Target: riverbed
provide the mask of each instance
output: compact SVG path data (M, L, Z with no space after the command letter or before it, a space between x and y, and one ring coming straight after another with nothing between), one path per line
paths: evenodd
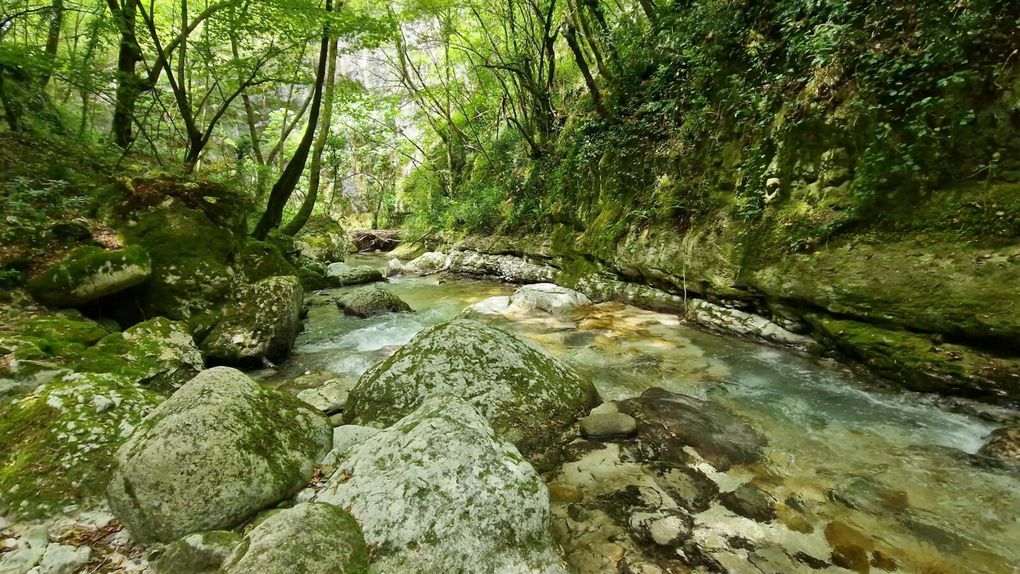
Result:
M720 485L738 485L754 478L782 506L797 509L796 526L764 527L742 535L782 544L783 528L794 528L801 544L825 544L833 522L865 535L876 550L901 572L1020 572L1020 481L1011 471L982 461L975 453L996 424L977 417L948 411L917 395L882 390L836 363L753 342L699 331L673 316L608 302L560 317L540 312L512 317L488 317L484 320L531 340L577 366L591 378L605 401L627 399L655 386L708 401L746 418L767 440L766 462L752 472L737 467L714 478ZM387 287L416 310L414 314L390 314L367 319L346 317L332 304L312 305L293 355L267 383L276 384L310 372L329 372L354 379L394 352L422 329L457 317L467 306L493 296L511 294L516 287L492 281L441 276L392 278ZM381 258L358 256L347 262L385 267ZM770 571L768 567L748 565L748 572ZM720 510L719 521L733 519Z

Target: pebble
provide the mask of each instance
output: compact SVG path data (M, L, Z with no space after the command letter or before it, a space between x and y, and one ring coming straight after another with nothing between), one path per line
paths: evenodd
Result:
M605 439L610 438L620 438L632 436L637 433L637 421L632 417L622 413L607 413L603 414L594 414L580 420L581 434L587 438Z

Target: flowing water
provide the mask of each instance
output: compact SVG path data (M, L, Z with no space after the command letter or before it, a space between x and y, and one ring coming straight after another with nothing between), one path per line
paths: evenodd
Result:
M590 376L605 400L634 397L652 385L718 403L750 420L768 440L767 461L770 494L780 501L795 498L806 503L804 531L819 532L835 520L867 535L897 562L899 572L959 572L1020 573L1020 479L1007 471L982 464L974 454L995 425L978 418L944 411L915 396L875 390L840 367L790 352L693 329L671 316L611 303L559 318L544 314L494 321L501 327L527 337L578 366ZM510 294L515 287L488 281L411 277L393 279L388 287L417 311L413 314L386 315L368 319L346 318L331 304L312 306L294 354L274 379L280 382L308 372L328 371L356 378L424 328L456 317L466 306L492 296ZM384 266L382 259L361 257L347 262Z

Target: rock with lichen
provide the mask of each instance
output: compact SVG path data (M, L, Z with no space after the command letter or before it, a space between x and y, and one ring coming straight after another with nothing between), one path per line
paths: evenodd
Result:
M530 456L560 442L573 424L599 402L597 393L591 382L573 367L533 344L504 331L471 320L456 320L426 329L388 359L364 374L348 398L344 420L352 424L385 427L413 411L432 395L442 393L465 397L488 419L499 434L512 442L524 453Z
M256 526L235 549L222 566L222 574L289 574L297 572L304 574L360 574L368 572L369 554L360 526L350 513L331 504L319 503L303 503L276 513Z
M337 307L347 315L365 318L380 314L409 312L413 311L409 305L390 291L377 285L373 285L356 289L341 296L336 300Z
M436 394L424 400L413 412L344 452L341 464L315 499L348 509L361 524L366 538L377 557L372 567L379 572L420 572L424 574L455 572L509 572L564 573L550 533L548 492L538 474L513 445L498 436L478 410L456 395Z
M298 279L292 276L280 276L268 278L243 288L236 302L227 309L224 316L213 328L201 345L202 352L213 362L224 364L253 364L263 359L274 360L286 357L292 349L300 324L300 317L303 301L303 289Z
M331 449L332 431L324 416L289 395L263 388L238 370L220 367L201 372L150 414L117 453L115 467L107 492L110 507L138 542L171 541L192 532L235 527L256 512L296 494L312 476L313 466Z
M0 514L22 519L43 518L64 512L67 507L90 505L99 502L111 474L114 454L150 410L156 407L164 397L148 389L141 387L131 377L102 373L71 373L54 378L31 393L0 404L0 435L4 439L0 453Z
M36 299L45 304L57 307L77 307L103 297L117 293L138 285L148 280L152 272L152 264L148 253L143 247L131 246L117 250L107 250L91 246L80 248L72 253L64 260L32 279L28 284L29 290Z

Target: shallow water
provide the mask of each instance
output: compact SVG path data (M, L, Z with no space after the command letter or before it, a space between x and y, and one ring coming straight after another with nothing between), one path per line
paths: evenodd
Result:
M602 304L573 316L532 315L492 321L501 327L527 337L578 366L590 376L605 400L629 398L654 385L718 403L750 420L768 440L767 461L757 472L766 474L765 488L778 500L801 506L810 528L816 533L835 520L866 534L906 572L1020 572L1020 480L1006 471L987 467L972 457L994 425L978 418L944 411L915 396L875 390L836 365L746 341L710 334L685 326L675 317L617 304ZM413 314L388 315L369 319L347 318L331 304L312 307L293 356L273 379L280 381L308 372L325 371L356 377L428 326L452 319L466 306L492 296L510 294L515 287L494 282L430 277L394 279L388 287L417 311ZM385 267L383 259L362 257L347 262ZM734 485L747 480L746 470L734 469Z

